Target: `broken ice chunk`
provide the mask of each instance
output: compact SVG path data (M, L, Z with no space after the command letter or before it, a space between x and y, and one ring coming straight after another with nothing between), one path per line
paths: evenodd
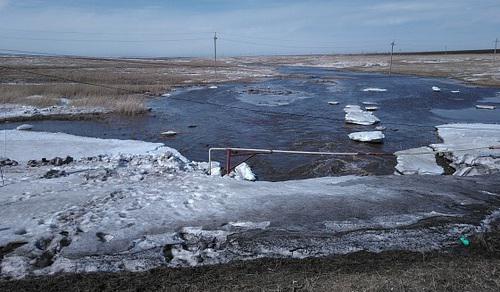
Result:
M363 132L355 132L348 135L350 139L356 141L360 142L381 143L385 137L385 135L380 131L367 131Z

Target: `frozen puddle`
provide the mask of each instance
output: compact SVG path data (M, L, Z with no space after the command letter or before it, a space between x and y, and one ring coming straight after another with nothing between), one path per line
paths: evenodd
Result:
M258 106L281 106L288 105L295 102L299 100L310 98L305 92L296 91L276 86L270 87L257 87L245 88L239 92L237 99L243 102Z
M428 176L330 177L280 182L249 181L206 175L208 164L190 161L175 150L158 143L97 139L61 134L8 131L7 135L16 136L14 151L8 153L21 164L3 167L6 181L0 192L0 246L17 243L17 248L5 254L1 263L1 276L16 278L32 275L93 272L140 271L162 266L179 267L226 263L230 261L274 257L300 258L348 253L361 250L377 252L396 249L423 251L441 248L455 243L460 236L483 231L495 220L500 203L496 198L500 187L500 175L471 177L466 179L452 176ZM61 166L43 165L28 168L25 160L47 158L56 153L59 157L71 154L81 158ZM441 129L447 149L455 146L446 143L450 135L458 132ZM251 170L244 166L235 172L242 177L250 178ZM482 126L474 126L477 131L488 131ZM48 172L60 175L45 178ZM446 217L446 223L435 218ZM492 136L490 132L485 132L485 137Z

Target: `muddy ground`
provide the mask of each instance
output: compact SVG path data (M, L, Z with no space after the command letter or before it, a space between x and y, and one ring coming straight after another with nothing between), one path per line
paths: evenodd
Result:
M453 247L440 252L418 253L394 251L379 253L358 252L349 255L323 258L295 259L266 259L222 265L180 269L160 268L146 272L132 273L62 275L53 277L33 278L16 281L0 281L0 291L231 291L235 290L248 291L500 291L500 235L498 222L495 230L483 236L472 238L470 246L466 247L458 243Z

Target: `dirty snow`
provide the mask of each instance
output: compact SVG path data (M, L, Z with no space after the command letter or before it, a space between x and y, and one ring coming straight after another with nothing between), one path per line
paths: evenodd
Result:
M50 159L61 155L70 156L76 159L101 155L116 155L121 153L136 154L146 154L164 151L165 146L161 143L152 143L140 141L109 139L103 139L77 136L61 133L33 132L13 130L0 130L0 136L6 138L6 143L1 143L1 153L11 159L18 161L38 160L42 158ZM169 147L168 150L178 152Z
M59 106L51 106L42 108L31 106L12 104L2 104L0 107L0 122L5 121L22 121L42 118L59 117L67 116L72 117L84 115L97 115L111 112L107 109L98 107L89 107Z
M17 137L11 155L21 162L31 158L72 155L81 158L67 165L29 167L24 163L4 168L6 182L0 193L0 247L16 241L22 245L4 256L0 265L2 277L20 278L29 275L44 275L64 272L141 271L164 265L174 267L224 263L234 260L254 259L264 257L290 257L299 258L347 253L362 250L377 252L385 250L400 249L420 251L440 248L453 244L460 235L483 231L495 219L500 203L495 200L500 184L498 176L469 178L420 176L332 177L282 182L251 182L224 177L206 175L208 164L189 161L175 150L158 143L96 139L56 133L39 133L8 130L6 134ZM434 225L430 228L418 222L434 217L448 217L447 223ZM46 179L43 174L56 169L62 176ZM456 184L460 184L461 192L456 192ZM243 173L250 174L245 166Z

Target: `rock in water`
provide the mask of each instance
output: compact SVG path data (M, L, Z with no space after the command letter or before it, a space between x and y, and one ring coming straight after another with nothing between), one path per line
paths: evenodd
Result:
M367 131L363 132L355 132L348 135L350 139L356 141L360 142L381 143L385 137L385 135L380 131Z
M24 131L32 130L33 129L33 125L28 124L24 124L19 126L15 129L17 130Z

